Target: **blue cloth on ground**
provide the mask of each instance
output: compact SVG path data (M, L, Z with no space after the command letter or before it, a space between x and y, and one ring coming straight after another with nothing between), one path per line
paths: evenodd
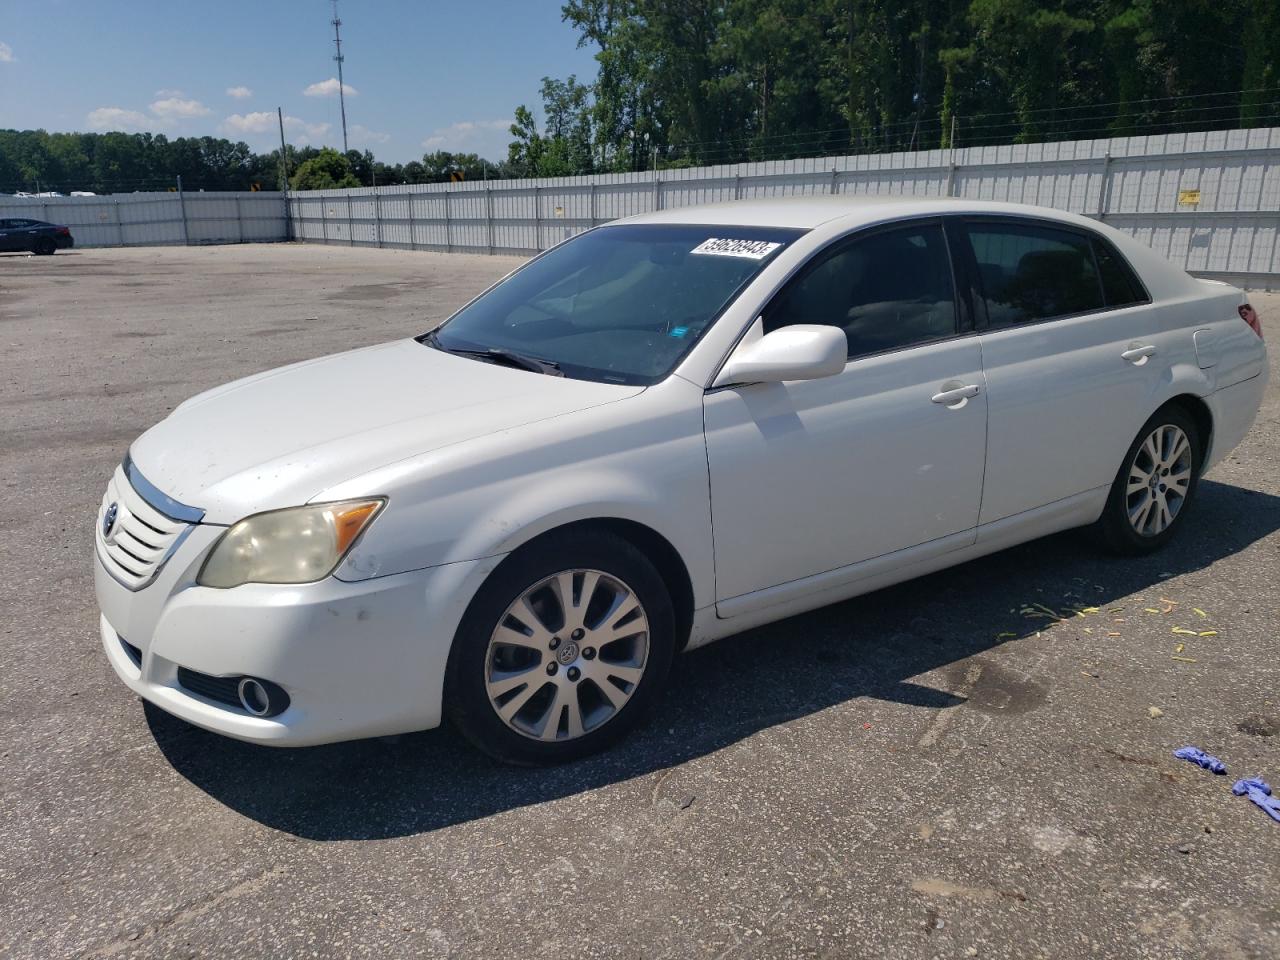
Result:
M1232 788L1233 795L1242 796L1247 796L1249 800L1256 804L1274 820L1280 823L1280 798L1274 797L1270 786L1260 778L1250 778L1236 781Z
M1227 770L1226 766L1220 759L1205 752L1193 746L1186 746L1174 751L1174 757L1195 763L1217 775L1224 775Z

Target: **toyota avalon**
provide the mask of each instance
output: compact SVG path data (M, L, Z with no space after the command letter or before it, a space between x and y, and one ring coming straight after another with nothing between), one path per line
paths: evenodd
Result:
M1201 476L1239 443L1258 412L1268 371L1260 322L1238 288L1193 278L1130 237L1085 217L1027 206L963 200L812 198L675 209L600 226L537 256L425 335L273 369L195 396L139 437L109 482L97 520L94 563L104 652L124 685L161 708L208 730L267 745L305 745L433 728L446 717L478 747L511 763L555 762L593 751L625 734L656 701L678 651L1065 529L1090 525L1110 550L1135 555L1166 546L1186 521Z

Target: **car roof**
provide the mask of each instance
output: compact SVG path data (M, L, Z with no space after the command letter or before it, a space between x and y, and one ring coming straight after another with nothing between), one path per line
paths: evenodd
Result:
M945 214L999 214L1038 217L1070 223L1096 225L1085 218L1059 210L1029 205L961 198L943 197L810 195L798 197L753 199L682 207L638 215L619 222L631 224L655 223L748 226L810 229L839 220L849 227L901 218Z

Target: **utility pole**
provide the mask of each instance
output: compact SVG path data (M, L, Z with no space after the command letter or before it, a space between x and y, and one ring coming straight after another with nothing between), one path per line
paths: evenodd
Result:
M277 111L281 146L281 161L283 174L282 191L283 196L286 240L292 239L292 219L289 198L289 174L286 144L283 125L282 108L278 107Z
M343 134L344 156L348 150L347 122L345 112L345 85L343 79L343 67L344 57L342 53L340 33L341 20L338 16L337 7L337 0L332 0L333 12L332 24L335 32L335 38L336 54L333 58L337 64L339 87L340 106Z
M283 124L282 111L282 107L277 108L281 148L281 160L283 171L283 191L287 194L289 186L289 175L286 144Z

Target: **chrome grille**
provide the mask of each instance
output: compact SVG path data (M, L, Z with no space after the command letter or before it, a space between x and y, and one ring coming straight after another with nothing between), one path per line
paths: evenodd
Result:
M190 529L191 523L162 513L140 493L138 487L148 490L154 489L138 473L127 458L112 477L97 516L95 543L100 558L113 577L130 589L138 590L152 581L176 546ZM104 532L104 522L113 504L116 511L114 523ZM190 516L200 514L164 497L164 505L174 504Z

